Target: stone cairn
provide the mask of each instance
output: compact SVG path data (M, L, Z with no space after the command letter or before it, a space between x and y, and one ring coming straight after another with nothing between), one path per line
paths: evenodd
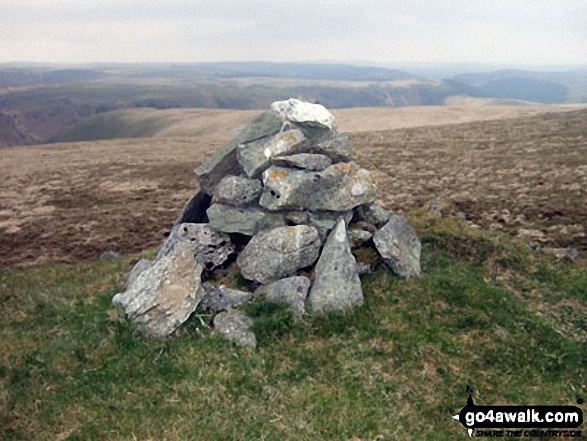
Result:
M406 218L390 214L374 203L377 189L374 177L350 159L352 154L347 137L338 132L334 117L324 106L291 99L273 103L269 111L254 119L229 143L195 169L201 188L190 200L153 261L141 259L129 274L125 292L114 296L113 303L121 306L132 321L149 336L163 337L172 334L195 312L215 314L211 324L214 330L240 346L255 347L256 340L251 328L253 321L237 308L248 302L263 300L285 303L299 319L309 310L312 315L343 311L363 304L363 293L359 276L373 271L373 265L358 262L352 252L371 248L375 255L379 254L386 266L403 278L420 276L420 242ZM229 288L221 281L236 280L238 272L250 282L251 292Z

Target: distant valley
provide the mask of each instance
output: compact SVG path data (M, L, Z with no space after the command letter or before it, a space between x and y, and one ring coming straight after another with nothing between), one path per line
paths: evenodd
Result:
M536 103L556 104L587 103L587 70L557 73L518 71L501 71L489 73L462 74L443 80L430 80L401 70L333 64L269 63L203 63L199 64L132 65L93 65L72 67L62 66L28 66L0 65L0 146L10 146L72 140L105 139L127 133L128 137L150 136L167 124L166 119L144 120L141 126L128 125L128 115L120 110L153 108L161 110L193 108L254 110L266 108L273 101L290 97L301 97L307 100L321 103L331 109L370 107L440 106L467 98L471 102L495 105L526 105ZM101 134L96 135L96 129L104 130ZM116 132L110 136L107 128Z

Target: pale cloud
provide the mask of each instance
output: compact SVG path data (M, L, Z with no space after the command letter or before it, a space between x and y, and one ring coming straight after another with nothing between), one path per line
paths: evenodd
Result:
M51 61L56 62L131 61L212 61L235 60L305 61L320 60L344 61L365 60L381 63L406 62L475 62L529 64L560 63L587 64L587 3L582 0L468 0L413 0L409 2L393 0L314 0L282 1L260 0L157 0L148 2L136 0L0 0L0 61Z

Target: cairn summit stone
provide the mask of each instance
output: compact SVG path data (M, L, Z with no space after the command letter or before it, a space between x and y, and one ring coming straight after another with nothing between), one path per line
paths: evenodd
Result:
M268 231L264 231L254 236L237 258L237 264L244 278L266 284L291 275L299 269L310 266L317 260L321 244L318 233L315 228L305 225L287 227L279 227Z
M316 276L308 298L312 311L317 313L340 312L352 307L363 305L363 295L355 257L351 253L344 220L340 219L336 227L329 235L319 260L316 266Z
M421 244L415 232L409 222L405 217L398 215L392 215L387 223L379 230L374 235L373 240L378 251L385 262L395 273L404 278L411 278L420 276L421 270L420 266Z
M330 130L336 130L336 125L334 116L322 105L309 103L295 99L275 102L271 106L271 110L277 114L285 121L304 124L322 126Z

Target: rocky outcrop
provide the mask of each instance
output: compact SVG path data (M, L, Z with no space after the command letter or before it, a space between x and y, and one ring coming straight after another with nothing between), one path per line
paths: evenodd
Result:
M169 335L194 312L205 315L216 314L211 325L215 332L243 347L254 348L256 344L252 320L238 309L249 302L268 301L286 304L295 318L301 319L308 310L313 316L361 306L364 300L359 276L373 272L383 262L401 277L410 278L420 275L420 242L406 219L389 213L375 203L377 186L373 175L352 160L352 150L347 137L338 133L334 117L323 106L292 99L274 103L270 110L252 121L228 144L195 169L201 188L190 200L153 261L141 260L128 277L126 292L113 299L146 334L157 336ZM250 292L233 287L248 285Z

